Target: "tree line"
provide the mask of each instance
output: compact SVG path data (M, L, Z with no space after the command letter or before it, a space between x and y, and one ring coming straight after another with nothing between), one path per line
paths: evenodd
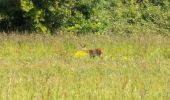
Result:
M116 22L125 24L134 25L145 25L145 23L153 24L157 27L160 27L166 30L170 31L170 0L0 0L0 31L9 30L19 30L23 31L24 30L42 32L51 32L61 30L78 33L82 33L91 32L93 33L98 32L109 31L112 27L116 25Z

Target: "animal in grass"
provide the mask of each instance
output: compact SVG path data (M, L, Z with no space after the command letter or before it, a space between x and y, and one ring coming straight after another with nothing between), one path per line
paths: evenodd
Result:
M101 48L96 48L94 49L82 50L89 54L89 56L93 58L97 56L99 56L100 57L103 53L103 49Z
M86 48L86 45L81 45L82 49L83 47L82 51L86 52L89 56L93 58L97 56L100 57L103 53L104 49L103 51L103 48L99 48L89 49Z

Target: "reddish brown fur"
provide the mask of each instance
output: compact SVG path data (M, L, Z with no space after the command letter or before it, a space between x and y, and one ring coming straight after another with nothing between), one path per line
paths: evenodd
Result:
M101 56L102 52L103 54L103 49L101 48L97 48L95 49L85 50L88 54L89 52L90 57Z

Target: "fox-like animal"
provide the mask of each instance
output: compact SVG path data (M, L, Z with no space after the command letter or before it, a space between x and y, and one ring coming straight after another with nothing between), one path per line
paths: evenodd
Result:
M83 45L81 45L83 51L84 51L90 55L88 56L95 58L93 57L99 56L100 57L103 53L104 49L103 51L103 48L99 48L91 49L87 49L85 44Z
M84 51L88 53L90 57L94 57L93 58L97 56L101 56L103 52L103 49L101 48L94 48L96 49L83 50Z

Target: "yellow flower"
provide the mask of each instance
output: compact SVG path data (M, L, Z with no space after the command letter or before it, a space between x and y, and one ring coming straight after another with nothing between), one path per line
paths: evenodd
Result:
M79 57L78 58L87 56L88 54L86 52L82 51L78 51L75 53L75 57Z
M124 60L128 60L129 59L128 56L124 56L123 58Z

